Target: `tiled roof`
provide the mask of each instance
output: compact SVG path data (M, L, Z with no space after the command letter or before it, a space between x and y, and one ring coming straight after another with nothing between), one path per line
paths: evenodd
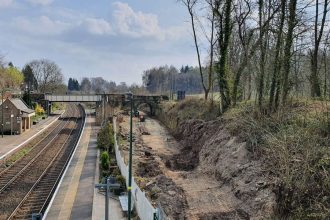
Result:
M34 110L29 108L22 100L18 98L13 98L15 99L10 99L10 100L16 108L23 112L27 113L29 114L34 112Z

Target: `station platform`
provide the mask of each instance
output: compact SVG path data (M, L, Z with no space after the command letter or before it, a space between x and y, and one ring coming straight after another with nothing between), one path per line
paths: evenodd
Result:
M67 220L71 219L76 220L105 220L105 197L95 189L95 184L99 183L99 174L97 140L97 134L101 126L95 126L95 117L88 114L86 118L86 124L80 141L59 187L53 200L50 205L46 214L46 220L54 220L56 219ZM118 220L127 219L123 217L119 202L113 199L109 199L110 220Z
M50 206L46 215L46 219L50 220L61 219L79 219L83 220L92 218L92 212L94 192L95 173L97 154L96 138L99 127L94 126L95 122L95 117L87 115L84 129L79 143L71 161L58 190Z
M4 139L0 135L0 160L4 158L8 154L13 151L19 148L30 141L31 140L36 136L42 132L58 119L61 115L62 112L57 112L57 114L52 115L43 120L41 120L38 124L34 125L32 125L31 129L19 135L4 135Z

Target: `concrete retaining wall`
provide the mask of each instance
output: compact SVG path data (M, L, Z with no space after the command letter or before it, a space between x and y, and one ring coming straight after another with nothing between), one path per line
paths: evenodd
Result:
M145 193L141 191L141 190L136 183L133 177L132 182L132 193L133 203L141 220L153 220L154 218L154 213L156 213L156 209L155 209L147 198L146 199ZM117 163L120 169L121 173L125 178L126 180L126 185L128 182L128 167L125 163L123 157L122 157L117 143L116 128L116 119L114 117L113 121L113 124L115 136L115 150Z

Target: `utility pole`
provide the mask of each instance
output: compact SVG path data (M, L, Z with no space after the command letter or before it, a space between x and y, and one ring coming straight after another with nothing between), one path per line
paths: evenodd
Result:
M127 94L130 101L130 126L129 145L129 171L128 188L128 220L131 220L131 203L132 191L131 193L132 187L132 150L133 132L133 116L134 100L133 95L131 92Z
M1 102L2 110L2 123L1 121L2 129L2 138L4 138L4 107L3 102L4 104L3 98L4 100L3 95L4 91L2 88L2 104Z

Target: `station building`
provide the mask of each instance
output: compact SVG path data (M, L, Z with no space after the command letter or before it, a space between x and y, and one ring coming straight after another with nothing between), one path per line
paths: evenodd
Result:
M7 98L0 106L0 125L4 124L3 125L4 133L7 134L20 134L30 129L32 124L32 118L35 114L34 110L29 108L20 98L13 98L11 99ZM2 126L1 125L0 128L0 133L2 128ZM3 113L3 117L2 116L2 111ZM2 123L2 117L3 121Z

